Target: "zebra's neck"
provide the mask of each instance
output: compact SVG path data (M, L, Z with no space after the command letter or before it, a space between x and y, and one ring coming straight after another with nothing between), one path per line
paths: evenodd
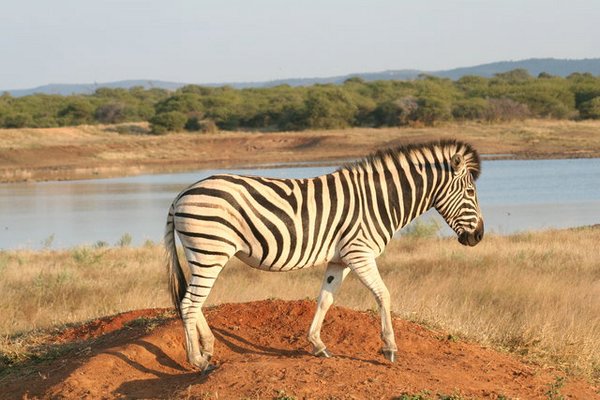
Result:
M433 206L434 199L437 194L439 187L440 170L425 160L400 154L398 157L391 157L385 160L383 164L388 173L392 178L387 180L388 186L394 188L388 192L390 203L397 216L394 220L396 231L400 229L422 214Z
M364 218L370 221L372 226L378 228L379 236L386 240L390 239L394 233L431 208L442 185L449 177L446 164L424 158L421 154L411 153L376 159L371 162L353 166L350 171L354 176Z

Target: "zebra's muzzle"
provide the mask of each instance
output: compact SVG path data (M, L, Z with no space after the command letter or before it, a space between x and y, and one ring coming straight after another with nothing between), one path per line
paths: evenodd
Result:
M466 246L474 246L478 244L482 240L484 233L484 227L482 219L480 219L474 231L470 232L463 231L458 237L458 241L462 244Z

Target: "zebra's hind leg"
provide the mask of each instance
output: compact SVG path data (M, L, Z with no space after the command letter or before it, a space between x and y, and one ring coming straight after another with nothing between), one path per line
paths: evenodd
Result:
M320 334L323 321L328 310L332 304L336 293L350 270L344 264L329 263L326 269L318 299L316 311L313 320L309 329L308 338L309 342L313 345L313 354L317 356L326 357L330 357L330 355L321 339Z
M187 358L190 363L202 371L211 370L209 362L214 352L214 336L202 312L202 308L220 272L232 255L226 252L216 251L204 251L186 247L186 253L191 273L191 279L181 305L186 341Z

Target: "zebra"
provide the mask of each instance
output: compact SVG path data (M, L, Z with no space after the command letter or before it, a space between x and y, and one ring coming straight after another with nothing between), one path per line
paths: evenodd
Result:
M202 307L219 274L231 257L236 256L251 267L269 271L290 271L323 263L326 267L314 316L308 332L308 340L312 345L312 354L323 357L331 357L320 336L323 321L336 293L351 270L372 293L380 307L382 352L387 361L394 362L397 350L390 311L390 295L378 271L376 260L396 231L432 207L438 211L457 235L461 245L474 246L483 238L484 227L475 187L481 168L478 153L470 144L453 139L426 143L406 145L378 151L363 159L344 166L329 174L307 179L279 179L229 174L214 175L191 185L176 196L168 212L165 239L170 295L184 326L187 359L191 365L203 371L214 368L210 363L214 347L214 337L202 312ZM188 283L177 255L175 231L181 241L191 276Z

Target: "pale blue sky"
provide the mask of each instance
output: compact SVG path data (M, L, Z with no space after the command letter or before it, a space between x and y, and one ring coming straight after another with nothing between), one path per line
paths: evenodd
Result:
M448 1L438 0L299 0L295 1L251 0L0 0L0 89L26 88L51 83L86 83L130 79L150 79L197 83L271 80L283 78L326 76L409 68L428 70L445 69L504 60L515 60L533 57L582 58L600 57L600 0L541 1L515 0Z

